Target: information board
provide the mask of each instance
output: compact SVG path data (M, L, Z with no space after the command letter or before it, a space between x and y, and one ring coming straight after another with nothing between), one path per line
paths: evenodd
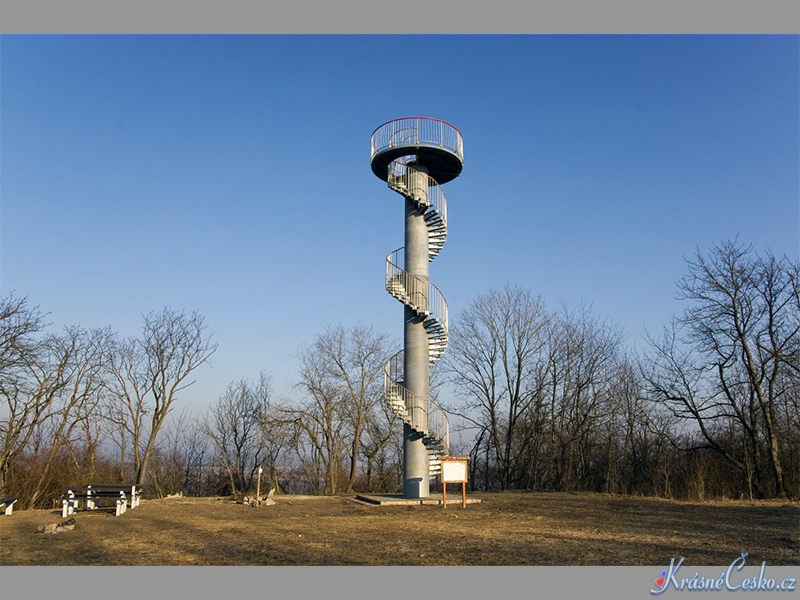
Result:
M463 483L467 481L467 462L459 460L443 460L441 464L442 467L441 476L443 483Z
M468 479L468 471L467 467L469 459L468 455L461 457L440 457L441 471L440 476L442 485L443 497L443 507L446 508L447 504L447 483L460 483L462 487L462 508L466 507L466 483Z

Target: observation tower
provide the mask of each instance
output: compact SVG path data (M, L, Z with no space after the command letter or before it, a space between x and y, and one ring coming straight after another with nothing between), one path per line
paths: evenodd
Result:
M425 117L407 117L390 121L378 127L371 136L371 167L374 174L405 199L405 245L387 255L385 281L386 290L404 305L404 348L389 360L385 368L384 397L389 407L403 421L403 498L427 498L430 494L430 477L440 473L439 457L448 454L449 426L445 413L430 397L429 367L441 358L448 343L448 308L442 293L429 280L429 264L443 248L447 233L447 209L445 196L440 186L456 178L463 169L463 139L457 128L442 120Z

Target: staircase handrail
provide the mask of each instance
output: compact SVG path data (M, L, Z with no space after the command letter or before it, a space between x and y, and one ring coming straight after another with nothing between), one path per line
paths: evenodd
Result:
M387 182L389 187L396 191L409 197L419 205L427 206L430 212L438 214L445 228L447 224L447 208L446 197L441 187L435 179L427 174L423 174L408 163L407 156L390 162L388 166L388 175ZM424 182L422 189L418 189L420 181Z
M386 255L386 288L392 295L421 313L438 321L447 333L449 329L449 312L446 300L440 290L432 283L407 272L404 268L404 246ZM402 289L402 295L394 287L399 285Z
M407 413L406 422L415 430L427 436L435 439L441 443L446 453L449 446L449 423L446 413L439 403L432 399L425 399L415 394L402 385L402 379L404 352L401 350L390 358L384 366L384 382L385 396L400 399L405 406ZM427 403L429 409L425 409Z

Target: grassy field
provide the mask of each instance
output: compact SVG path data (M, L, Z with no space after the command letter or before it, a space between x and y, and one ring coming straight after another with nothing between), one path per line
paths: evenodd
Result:
M139 507L118 517L109 511L77 512L73 529L55 534L37 533L38 527L63 521L58 510L15 511L13 515L0 517L0 565L134 565L138 566L229 565L374 565L461 565L660 566L681 555L692 565L726 565L742 552L749 552L749 564L800 565L800 503L785 501L741 501L696 503L595 494L510 492L469 494L482 502L462 508L455 497L446 509L435 505L399 506L370 506L356 501L354 496L321 497L275 496L276 505L252 507L223 498L188 498L144 499Z

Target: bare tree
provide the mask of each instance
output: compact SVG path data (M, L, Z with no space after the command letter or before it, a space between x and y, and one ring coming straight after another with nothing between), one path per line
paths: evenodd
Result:
M340 491L342 467L346 448L343 396L340 382L330 379L322 357L309 349L305 349L301 357L301 385L309 395L302 402L299 408L291 409L289 413L296 426L297 434L294 445L310 485L315 493L333 494Z
M41 332L45 326L43 316L38 307L29 307L26 298L19 298L12 294L0 299L0 392L7 394L15 387L19 386L21 381L27 378L31 361L30 357L35 353L35 336Z
M789 404L796 395L796 380L789 374L800 369L798 349L800 345L800 303L798 299L798 263L766 253L763 257L736 241L727 241L712 247L706 257L697 251L694 258L687 261L688 273L679 283L681 297L689 303L680 318L675 319L659 340L651 340L650 367L646 375L652 394L679 418L694 423L701 436L695 447L712 450L738 469L760 496L785 496L787 492L779 433L786 430L786 423L779 420L792 413Z
M270 377L263 372L256 383L241 380L231 383L223 394L210 408L201 428L211 440L218 458L228 474L231 492L246 491L251 487L256 470L267 454L268 441L265 435L266 429L262 426L270 408Z
M142 485L146 479L148 465L159 431L177 399L194 382L189 378L196 369L206 363L217 347L211 340L203 318L196 312L189 313L166 308L161 311L150 313L144 316L142 337L120 341L111 354L112 390L117 403L107 413L129 437L135 460L135 482Z
M53 355L56 363L63 366L62 377L66 384L53 398L49 418L46 425L48 447L41 460L38 477L32 488L29 504L35 505L40 496L45 492L51 476L51 469L56 458L64 449L71 449L75 443L81 444L86 440L82 435L73 440L73 431L83 433L91 430L93 421L99 421L98 405L103 384L104 363L111 334L109 329L85 330L79 327L67 327L61 335L49 336L46 341L47 351Z
M41 433L42 427L57 411L55 405L62 392L68 386L71 357L69 353L58 351L53 336L36 337L44 329L43 319L38 309L28 307L26 299L15 298L12 294L0 301L0 393L4 402L0 417L0 494L6 488L10 469L15 459L25 450L35 433Z
M561 313L554 318L547 355L548 367L544 380L547 397L550 463L547 474L548 483L556 489L584 488L588 482L589 465L593 457L593 450L597 444L606 403L614 380L620 341L619 331L613 326L596 319L586 305L573 312L564 307Z
M133 338L120 340L116 340L109 352L109 366L110 374L108 388L110 393L104 397L105 403L103 409L105 418L112 426L112 439L119 447L119 458L118 477L120 481L128 480L128 451L133 453L133 477L136 478L143 462L141 440L145 438L147 431L146 417L149 409L148 394L148 383L139 340Z
M315 347L326 364L327 376L340 381L343 398L343 416L348 426L349 440L349 470L346 491L351 492L356 481L358 470L358 458L361 451L365 434L380 415L376 410L383 398L383 381L384 367L389 356L388 337L384 334L376 333L370 328L358 325L348 331L341 327L330 329L316 340ZM373 444L383 438L374 436L370 439Z
M316 465L308 474L322 485L323 492L329 494L344 490L352 491L358 472L358 459L371 424L381 413L377 409L383 395L382 384L384 367L389 355L387 335L377 333L368 327L357 325L349 330L341 326L330 328L316 337L312 345L301 349L300 385L309 396L299 410L295 409L292 414L296 424L303 433L303 439L310 444L310 456ZM371 444L381 438L373 436Z
M598 420L603 436L605 446L603 453L605 470L602 491L606 493L641 494L654 495L662 467L658 450L658 434L651 423L658 420L644 393L644 386L638 367L638 361L628 356L620 355L613 368L613 376L607 389L607 396ZM664 425L669 425L670 421L666 420Z
M396 416L383 402L373 416L367 420L364 429L365 435L361 444L361 452L365 463L364 474L366 492L391 492L402 486L402 438L394 433L393 429L397 420Z
M512 481L512 470L518 463L521 455L527 453L531 439L522 428L532 411L536 413L542 384L541 374L544 364L541 354L547 340L548 318L540 298L533 298L529 291L516 287L507 286L501 290L492 290L476 298L459 317L451 333L449 352L445 360L451 379L463 403L462 408L452 411L486 432L484 440L493 453L502 489L508 489Z
M206 455L210 450L207 440L196 420L185 406L178 414L173 413L164 425L161 438L157 445L151 465L150 473L156 493L161 496L178 493L197 496L201 493L202 479L202 472Z
M291 451L292 442L294 438L295 423L284 418L285 410L279 405L270 402L260 421L261 435L265 441L265 445L260 462L264 469L265 476L271 487L282 492L284 488L283 474L289 472L285 468L290 461L288 455Z

